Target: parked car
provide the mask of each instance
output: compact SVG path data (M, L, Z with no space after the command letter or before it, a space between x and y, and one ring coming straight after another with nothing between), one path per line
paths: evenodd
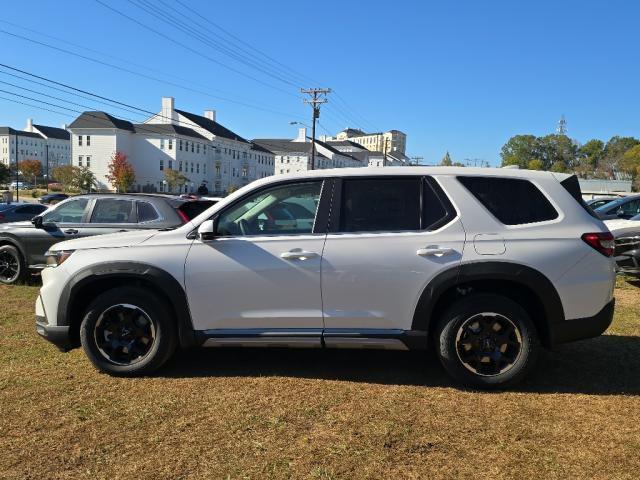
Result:
M595 210L595 209L607 204L620 198L621 197L598 197L600 198L596 198L589 200L587 200L586 203L589 207Z
M166 363L177 347L278 346L328 348L435 349L447 372L466 386L501 389L522 379L533 365L541 347L600 335L611 323L614 307L613 236L582 200L577 177L563 174L518 170L441 167L390 167L382 169L334 169L264 178L245 186L181 227L170 231L134 232L57 243L47 253L42 286L36 305L36 332L65 350L80 346L98 369L113 375L148 375Z
M147 194L90 194L72 197L52 207L32 220L0 225L0 283L9 284L19 282L25 278L29 271L40 270L45 267L45 253L50 246L63 240L134 230L142 230L144 235L152 235L154 230L174 228L187 222L210 206L212 202L182 200L170 196ZM41 205L33 204L40 209Z
M640 214L640 195L633 195L621 198L620 198L606 204L595 209L596 212L601 219L605 220L618 218L625 219L629 219Z
M621 273L640 277L640 214L629 220L620 219L612 220L606 220L605 223L614 236L615 240L615 251L614 256L617 266L617 270Z
M48 208L48 206L31 203L0 203L0 223L14 222L21 221L26 221L30 220L35 216L42 213Z
M43 196L39 198L39 203L49 205L55 204L60 202L65 199L69 198L69 195L62 193L52 193L44 195Z

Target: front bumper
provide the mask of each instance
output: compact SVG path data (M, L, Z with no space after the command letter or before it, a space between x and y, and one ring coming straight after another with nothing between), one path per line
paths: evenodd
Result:
M55 345L62 351L69 351L72 347L72 343L69 335L70 331L70 326L57 326L49 325L45 317L36 315L36 332L41 336Z
M615 303L615 299L612 299L609 303L604 306L602 310L595 315L596 316L569 320L564 320L550 324L551 333L551 340L553 345L591 338L601 335L611 324L613 319Z

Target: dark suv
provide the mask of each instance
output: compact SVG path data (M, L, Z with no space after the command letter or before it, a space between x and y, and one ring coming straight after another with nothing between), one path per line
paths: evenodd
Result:
M134 230L148 230L175 228L185 223L215 203L211 201L187 200L164 195L144 194L90 194L72 197L58 204L29 221L9 223L0 226L0 283L10 284L22 281L30 270L41 270L45 265L45 253L51 245L66 240L90 236Z

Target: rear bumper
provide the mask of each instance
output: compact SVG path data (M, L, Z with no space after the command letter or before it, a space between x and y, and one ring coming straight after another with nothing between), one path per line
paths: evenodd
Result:
M581 318L572 320L565 320L551 324L551 339L553 345L570 342L583 339L592 338L601 335L611 325L613 318L615 303L615 299L612 299L602 310L592 317Z
M36 332L41 336L55 345L62 351L68 351L73 347L69 336L70 326L54 326L47 324L46 318L41 316L36 315Z

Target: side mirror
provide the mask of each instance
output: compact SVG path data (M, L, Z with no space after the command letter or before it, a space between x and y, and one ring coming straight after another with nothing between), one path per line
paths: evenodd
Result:
M31 221L35 228L43 228L43 220L42 216L38 216L40 215L33 217Z
M623 208L619 208L616 212L616 214L618 217L622 217L624 216L624 212Z
M202 241L210 241L215 238L214 227L214 220L206 220L199 226L197 231L198 237Z

